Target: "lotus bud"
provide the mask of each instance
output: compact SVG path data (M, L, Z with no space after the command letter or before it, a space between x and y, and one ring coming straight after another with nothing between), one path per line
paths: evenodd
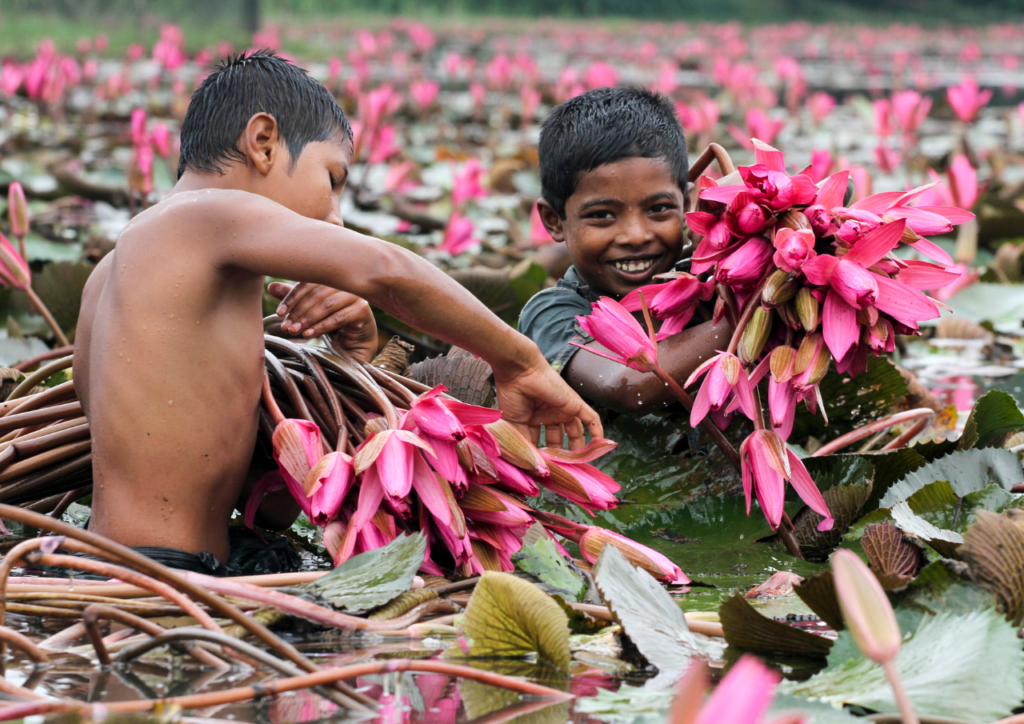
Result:
M904 228L900 241L900 243L908 244L912 245L922 238L919 234L912 229L908 223ZM883 223L889 223L898 221L898 219L890 214L883 214L881 216Z
M791 209L777 216L777 227L789 228L795 230L813 230L810 221L804 213L795 209Z
M761 353L771 331L772 325L772 313L759 305L754 311L741 336L738 349L740 359L745 363L751 363L757 360Z
M777 382L785 382L789 380L794 373L794 367L796 354L796 350L792 347L787 345L781 345L772 350L770 357L770 370L773 377Z
M797 274L778 269L771 275L766 283L762 293L762 301L764 305L770 308L786 303L796 296L799 286Z
M0 281L16 289L25 289L31 285L31 278L29 269L27 264L17 251L4 236L0 233Z
M511 424L504 420L500 420L485 425L485 428L493 434L498 445L502 459L518 467L538 474L545 477L549 475L549 467L533 444L525 437Z
M29 226L29 212L26 197L22 185L17 181L10 183L8 195L8 209L10 220L11 233L16 237L21 238L28 234Z
M795 358L794 365L794 373L804 376L800 383L808 386L816 384L822 380L827 372L831 361L831 356L821 333L814 333L806 336L802 341Z
M690 580L679 567L665 556L650 548L614 532L595 526L590 526L579 540L580 552L587 561L593 564L597 562L604 546L610 544L619 550L630 563L645 570L657 579L676 584L689 584Z
M879 315L877 309L873 306L869 306L862 309L856 310L857 323L863 326L872 326L878 321Z
M367 421L364 428L364 432L367 437L383 432L388 429L386 418L382 417L373 417Z
M900 648L902 638L891 603L875 575L852 551L840 549L833 554L832 565L837 594L844 621L860 651L868 658L882 666L895 658Z
M813 332L818 326L820 322L820 304L808 287L803 287L797 292L795 305L797 314L804 330L808 332Z
M796 330L802 330L802 325L792 302L774 308L776 312L785 325L791 329Z

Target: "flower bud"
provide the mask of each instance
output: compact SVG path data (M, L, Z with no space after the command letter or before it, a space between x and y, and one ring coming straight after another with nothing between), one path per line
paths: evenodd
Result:
M738 351L741 360L746 363L751 363L757 360L761 353L771 331L772 323L772 313L759 305L754 311L741 336Z
M388 429L386 418L382 417L374 417L367 421L364 427L364 432L368 437L378 433L383 432Z
M902 638L891 603L874 573L851 551L839 549L833 556L832 565L837 595L844 620L857 646L865 656L878 664L886 664L895 658L900 649Z
M493 435L498 445L502 459L520 468L546 477L550 472L547 464L533 445L522 433L510 423L504 420L499 420L492 423L486 424L485 428Z
M23 237L28 234L29 226L29 212L26 197L22 185L17 181L10 183L8 195L8 209L10 220L11 233L16 237Z
M778 345L772 352L770 356L770 370L773 377L777 382L786 382L792 377L794 370L796 351L793 347L786 345Z
M831 360L831 356L824 342L823 336L819 333L805 335L797 352L794 364L794 374L801 375L800 384L806 386L815 385L823 379L828 370Z
M764 305L770 308L786 303L795 297L799 287L797 274L778 269L771 275L765 285L762 295L762 301Z
M806 287L801 287L797 293L795 305L797 314L801 324L806 332L812 332L818 327L820 320L820 306L818 301L813 295L810 288Z
M900 243L912 245L922 238L918 233L907 224L904 228L900 241ZM889 223L898 221L898 219L890 214L883 214L881 217L884 223Z
M798 331L804 329L795 309L792 300L791 302L781 305L774 309L784 324L791 329Z
M810 221L804 213L795 209L791 209L777 216L777 226L788 228L795 230L811 230L812 226Z

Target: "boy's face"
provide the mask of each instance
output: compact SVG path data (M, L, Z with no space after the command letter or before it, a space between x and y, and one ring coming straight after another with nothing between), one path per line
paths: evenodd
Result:
M579 276L599 294L620 297L651 281L655 275L670 271L679 259L684 240L685 197L665 160L631 157L600 166L582 175L575 191L566 203L566 219L560 219L552 207L542 200L539 206L542 219L553 239L567 242L569 254Z
M352 144L340 134L326 141L310 142L304 147L293 170L286 145L282 143L281 147L284 152L265 179L270 183L268 196L302 216L341 225L340 204L341 194L347 181L352 150Z

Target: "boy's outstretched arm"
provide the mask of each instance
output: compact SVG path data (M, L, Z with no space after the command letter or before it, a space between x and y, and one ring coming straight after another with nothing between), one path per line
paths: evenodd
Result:
M564 376L574 390L596 406L607 407L631 414L642 414L659 410L663 405L676 400L665 384L652 373L641 372L580 349L572 358L565 369ZM687 329L658 343L659 364L682 385L700 364L727 347L733 328L724 318L717 325L707 322ZM591 342L589 346L604 350L597 342Z
M494 370L499 406L510 422L535 432L542 425L563 425L573 447L582 446L584 424L593 436L604 435L598 415L552 370L534 343L501 321L464 287L420 257L400 247L328 223L303 217L276 203L258 195L228 189L198 194L180 194L190 213L178 217L182 224L195 223L198 234L216 236L208 240L216 263L225 269L240 268L258 274L317 283L355 294L419 330L467 350L488 362ZM176 204L170 204L164 213L176 215Z

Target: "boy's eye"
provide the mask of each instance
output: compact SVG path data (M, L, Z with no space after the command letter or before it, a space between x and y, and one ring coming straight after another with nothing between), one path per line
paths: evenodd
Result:
M673 210L677 208L676 204L668 203L660 203L651 207L651 213L664 213Z
M612 212L608 210L596 210L586 213L584 218L591 219L596 219L600 220L613 218Z

